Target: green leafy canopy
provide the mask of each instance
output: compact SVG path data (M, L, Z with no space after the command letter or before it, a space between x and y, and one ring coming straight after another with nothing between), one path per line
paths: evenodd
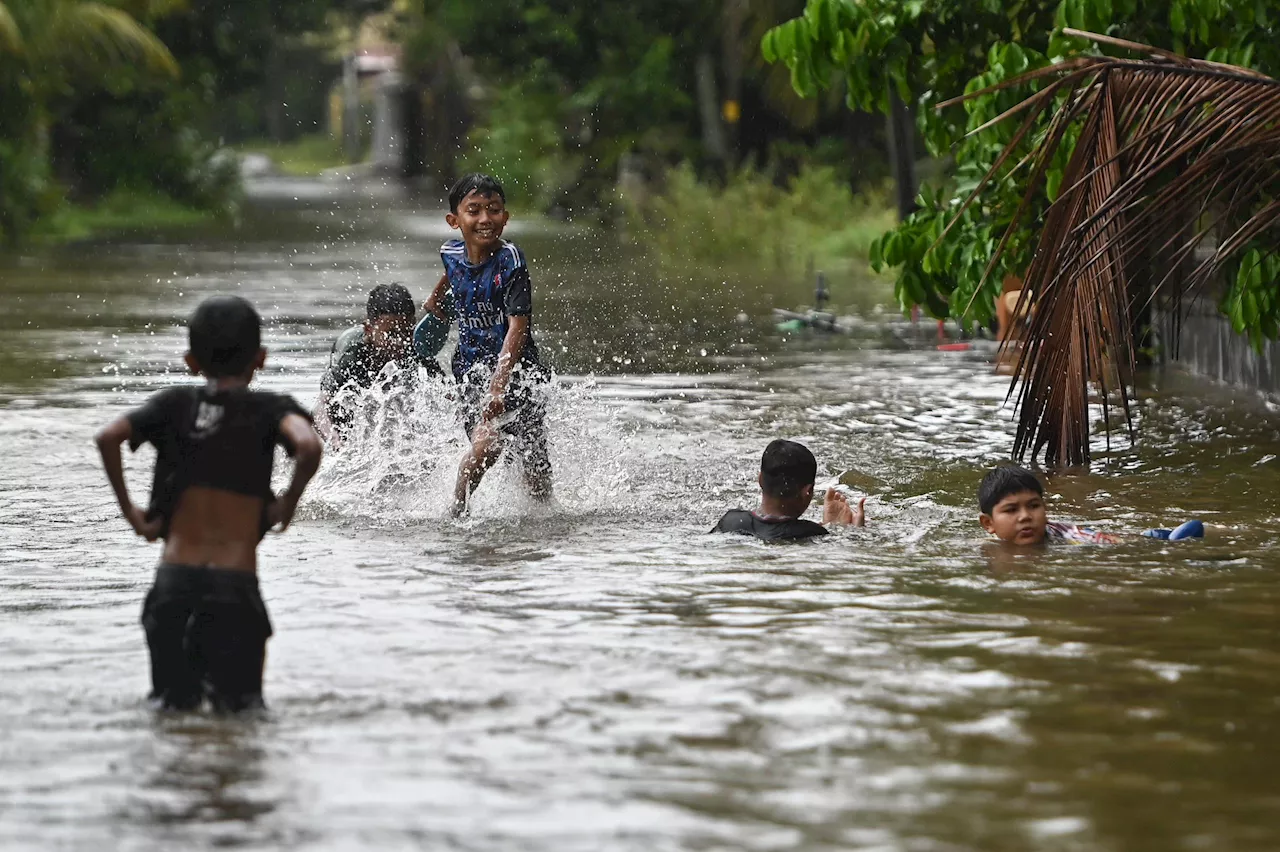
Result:
M1280 45L1272 29L1280 19L1280 0L1170 0L1161 4L1131 0L808 0L803 14L767 32L760 46L765 59L787 65L796 91L809 97L843 82L850 108L886 112L891 89L915 109L919 131L930 154L953 162L946 179L920 191L917 211L879 239L872 249L873 266L897 269L896 296L904 310L918 304L934 316L988 321L1005 274L1020 275L1028 263L1034 242L1031 224L1057 194L1073 145L1070 136L1047 168L1040 211L1030 210L989 276L987 267L1021 200L1027 165L1016 154L1003 164L996 177L948 231L946 225L1021 128L1018 119L987 125L1035 90L998 90L942 111L935 107L944 100L970 93L1095 48L1088 42L1061 34L1065 27L1102 33L1152 45L1193 57L1253 68L1275 76L1280 67ZM1280 267L1265 258L1255 264L1243 263L1223 304L1234 324L1256 340L1277 335L1276 307L1260 293ZM1029 152L1046 128L1033 125L1019 142Z

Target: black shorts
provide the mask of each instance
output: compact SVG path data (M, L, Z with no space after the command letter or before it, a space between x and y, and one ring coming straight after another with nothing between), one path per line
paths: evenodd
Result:
M505 412L498 420L500 432L512 439L516 453L530 474L550 476L550 462L545 427L546 398L544 392L550 376L544 371L522 368L523 372L513 373L504 400ZM469 441L479 423L491 376L478 370L464 375L459 381L463 425Z
M260 594L256 572L162 563L143 606L142 621L151 657L152 698L162 709L183 710L198 709L206 697L215 711L230 712L263 707L262 684L266 640L272 635L272 628Z

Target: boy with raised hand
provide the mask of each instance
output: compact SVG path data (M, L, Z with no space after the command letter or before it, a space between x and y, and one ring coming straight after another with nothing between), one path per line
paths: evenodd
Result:
M371 290L366 301L366 318L360 338L342 350L321 380L321 393L315 408L315 426L326 440L340 437L352 423L352 412L339 395L345 389L368 391L388 363L395 363L399 369L395 380L408 384L416 381L420 365L432 376L443 375L435 357L420 357L413 344L416 306L409 291L400 283L378 284Z
M979 486L978 495L981 525L989 533L1005 543L1026 546L1037 546L1052 541L1074 544L1115 544L1121 541L1117 536L1072 524L1048 521L1042 486L1035 474L1019 466L1007 465L994 468L985 475ZM1204 524L1198 520L1190 520L1171 530L1155 529L1142 532L1143 537L1171 540L1204 537Z
M460 389L464 427L471 444L458 470L451 512L456 517L466 510L469 497L509 441L513 442L531 495L542 500L551 497L551 470L544 423L545 410L544 389L551 375L540 362L532 331L531 277L522 251L501 237L509 218L502 185L491 176L473 172L459 180L450 191L447 223L462 235L441 245L441 255L445 270L424 308L444 320L443 303L446 289L451 290L460 338L451 365Z
M256 547L268 528L288 528L301 495L319 465L322 449L307 413L289 396L248 389L254 373L264 365L266 352L260 345L260 318L251 305L241 297L224 296L207 299L196 309L188 325L190 348L184 359L189 370L206 378L203 384L174 387L158 392L141 407L109 423L95 438L124 519L147 541L165 540L155 581L145 600L142 618L151 657L152 699L163 709L197 709L207 697L216 711L230 712L263 707L262 682L266 639L273 633L258 587ZM146 442L156 446L157 456L149 508L145 511L132 502L124 481L120 446L127 441L133 451ZM290 487L277 498L270 490L274 451L278 443L296 459Z
M761 503L757 511L737 509L728 511L711 531L752 535L763 540L795 540L827 535L827 527L801 517L811 504L816 480L816 459L808 448L797 442L777 438L769 444L763 452L758 480L761 490ZM824 500L823 525L865 526L865 497L860 499L856 507L850 506L844 495L834 489L828 489Z

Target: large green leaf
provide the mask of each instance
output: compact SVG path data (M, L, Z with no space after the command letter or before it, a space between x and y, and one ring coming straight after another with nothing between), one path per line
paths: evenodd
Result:
M141 65L151 71L175 77L179 75L179 67L169 50L158 38L125 11L97 2L60 3L56 8L40 51L64 66L82 66L86 64L105 68L123 62Z

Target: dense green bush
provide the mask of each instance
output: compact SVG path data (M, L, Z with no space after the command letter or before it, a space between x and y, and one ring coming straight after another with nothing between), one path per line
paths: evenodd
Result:
M202 209L226 211L235 203L239 186L238 164L233 156L219 153L219 147L201 135L194 127L194 105L183 91L137 90L121 96L96 91L76 98L59 116L53 128L53 156L56 173L75 198L92 200L120 188L156 189L180 202Z

